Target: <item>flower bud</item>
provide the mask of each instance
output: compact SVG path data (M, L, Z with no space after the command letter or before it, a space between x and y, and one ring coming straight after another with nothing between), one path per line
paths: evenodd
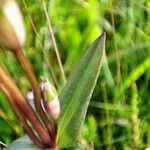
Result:
M44 106L45 108L52 118L56 120L58 117L60 113L60 105L58 97L56 90L52 84L51 85L48 81L44 83L42 83L41 88L43 93L44 99Z
M25 40L25 30L22 16L18 6L15 0L0 0L0 45L13 51L15 51L17 50L24 44Z

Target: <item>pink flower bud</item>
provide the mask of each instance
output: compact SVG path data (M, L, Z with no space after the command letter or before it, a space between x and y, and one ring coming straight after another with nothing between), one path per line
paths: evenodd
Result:
M49 102L46 102L45 105L46 108L45 108L50 115L53 119L57 120L58 116L59 118L60 110L60 104L58 98L58 97Z
M51 117L56 120L58 117L60 113L60 105L59 100L57 94L57 92L53 85L51 84L47 81L48 82L42 83L41 87L42 93L43 91L44 101L44 106L46 110Z
M41 103L42 107L44 110L45 111L55 120L57 120L58 116L59 118L60 110L60 105L59 100L57 95L57 91L55 89L53 85L48 82L45 82L40 85L42 93L43 93L44 99L43 101L41 98ZM35 109L34 102L34 96L32 91L30 91L29 93L28 91L27 98L27 99L29 103L32 107L34 109Z

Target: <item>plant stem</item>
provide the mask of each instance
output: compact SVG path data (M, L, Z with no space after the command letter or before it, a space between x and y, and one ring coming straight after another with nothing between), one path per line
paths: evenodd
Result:
M27 10L28 16L30 20L32 26L36 36L38 39L39 44L41 48L43 54L46 62L49 67L49 69L51 73L52 77L57 88L58 88L58 81L53 69L51 62L49 61L45 51L44 48L44 47L41 41L37 30L34 23L32 18L28 10L28 8L27 4L25 0L23 0L24 5L26 10Z
M44 0L42 0L42 3L46 17L48 25L48 27L52 41L53 46L55 51L59 66L62 76L64 83L65 85L67 82L67 81L63 67L59 53L58 49L54 35L52 28L52 27L49 15L47 10L46 5Z
M22 49L18 49L15 54L16 57L17 55L17 58L21 64L23 68L31 83L33 89L34 97L34 101L36 109L44 124L51 137L53 138L54 135L52 135L52 130L53 130L47 116L42 107L41 102L42 95L41 94L41 90L39 86L39 84L34 73L30 63L26 56L25 55Z
M45 131L42 125L36 116L30 105L28 104L26 100L23 96L19 89L16 86L11 79L4 71L1 67L0 65L0 84L2 84L9 92L11 96L16 102L18 105L22 110L24 114L30 121L32 125L35 129L39 135L39 136L43 142L44 143L47 145L51 145L52 146L54 145L52 140L48 133Z
M13 109L17 117L21 123L23 127L28 135L36 145L40 148L45 148L45 147L42 142L38 139L28 124L25 118L25 117L20 109L14 100L6 89L1 83L0 86L0 90L4 93Z

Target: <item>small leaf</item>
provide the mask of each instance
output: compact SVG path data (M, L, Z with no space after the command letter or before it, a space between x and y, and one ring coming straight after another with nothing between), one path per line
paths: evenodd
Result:
M39 150L32 142L29 138L28 136L24 136L20 138L13 142L12 144L2 150Z
M59 97L61 105L61 113L59 118L58 135L58 143L59 141L61 147L69 147L73 145L77 142L77 139L79 136L80 131L85 119L86 114L90 99L92 95L97 79L98 78L101 66L104 53L105 45L105 33L104 33L99 37L98 37L88 49L81 60L79 65L78 65L65 88Z

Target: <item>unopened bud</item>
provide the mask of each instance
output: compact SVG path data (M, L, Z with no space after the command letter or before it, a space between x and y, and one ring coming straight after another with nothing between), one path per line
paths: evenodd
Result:
M50 115L52 118L56 120L58 117L60 113L60 105L58 97L57 92L53 85L48 82L45 82L44 84L43 82L41 88L43 93L44 99L44 106L46 110Z
M19 8L15 0L0 0L0 45L13 51L15 51L21 47L24 44L25 40L25 31L23 19Z

